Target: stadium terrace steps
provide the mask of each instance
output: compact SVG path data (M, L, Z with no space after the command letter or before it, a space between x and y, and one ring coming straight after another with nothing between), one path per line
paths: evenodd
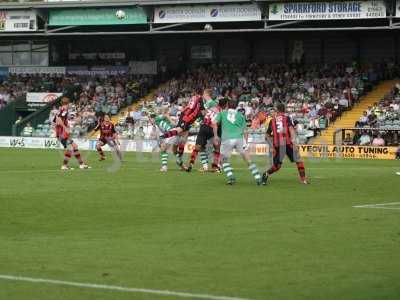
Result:
M155 94L157 90L161 89L168 84L166 83L160 85L156 88L151 90L151 92L147 94L147 95L141 98L136 102L131 105L124 108L119 111L117 115L113 116L112 115L112 120L113 124L117 124L118 123L121 116L121 115L125 116L128 110L137 107L146 101L150 101L154 100ZM97 138L97 137L99 133L93 130L88 134L88 138Z
M361 98L359 102L355 105L353 109L349 111L343 113L342 117L338 119L327 128L326 130L322 131L322 134L311 140L311 144L333 144L333 140L334 134L337 129L344 128L352 128L359 119L364 111L370 106L373 106L373 104L380 101L393 87L399 80L389 80L381 83L377 86L369 93Z

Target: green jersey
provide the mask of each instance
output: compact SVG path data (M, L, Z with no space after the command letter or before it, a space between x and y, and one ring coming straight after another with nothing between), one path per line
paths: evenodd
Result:
M162 132L166 132L170 130L174 127L168 118L163 115L160 115L155 118L155 122L157 126Z
M215 118L215 122L221 124L222 132L222 140L233 139L239 139L243 138L246 127L246 122L245 118L243 114L233 109L229 109L220 112Z

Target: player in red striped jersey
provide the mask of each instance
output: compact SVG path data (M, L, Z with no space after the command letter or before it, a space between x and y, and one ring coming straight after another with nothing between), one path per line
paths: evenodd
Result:
M63 97L61 101L61 106L57 114L54 118L53 122L55 123L56 136L64 148L64 157L63 164L61 168L63 170L69 170L73 169L68 166L68 164L70 159L73 154L78 161L81 169L86 169L91 168L85 164L82 158L77 145L70 137L70 130L68 122L68 116L69 100L67 97Z
M107 144L111 149L115 150L116 153L119 159L122 160L122 155L119 146L118 135L115 129L114 125L111 121L110 116L106 114L103 118L99 120L99 123L95 129L95 131L100 130L100 136L98 140L96 145L96 149L100 156L100 161L105 160L105 155L102 149L103 146Z
M266 137L272 147L273 155L273 162L272 167L263 174L262 181L263 185L267 185L268 176L276 172L281 168L285 155L287 155L291 162L295 162L297 166L301 182L305 184L309 184L306 178L304 164L301 160L297 150L295 141L296 137L296 134L292 118L285 114L285 107L281 102L277 106L277 113L270 121Z
M178 135L182 135L184 133L188 132L192 125L200 115L204 109L202 97L202 89L197 89L187 105L181 113L177 126L171 130L163 134L160 138L167 138Z
M212 125L217 114L225 108L227 104L227 99L225 98L220 99L218 102L211 98L211 89L206 89L203 94L204 106L205 108L204 113L205 115L201 124L199 132L196 139L195 146L191 154L189 165L186 172L190 172L192 169L196 159L199 152L202 151L206 157L205 163L203 160L203 165L201 171L208 171L208 156L206 152L207 143L212 139L213 141L214 155L214 159L212 165L212 171L216 172L220 172L220 143L214 138L214 134ZM220 130L217 131L220 133ZM201 158L202 160L205 158Z
M202 96L202 89L196 89L194 94L188 104L184 108L181 113L177 126L161 135L159 139L166 139L178 135L180 136L182 140L186 140L188 136L190 129L192 125L201 114L204 109L203 105ZM181 143L177 146L177 150L176 163L180 166L181 170L187 170L183 163L182 156L183 156L185 144Z

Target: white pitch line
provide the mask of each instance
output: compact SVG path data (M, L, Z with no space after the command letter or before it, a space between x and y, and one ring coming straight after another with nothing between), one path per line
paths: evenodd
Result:
M355 208L372 208L384 206L399 205L400 205L400 202L392 202L390 203L382 203L374 204L360 205L352 206Z
M100 289L134 293L151 294L155 295L164 296L173 296L181 298L196 299L221 300L249 300L249 299L233 297L223 296L217 296L205 294L197 294L191 293L162 290L139 288L132 288L119 286L98 284L73 282L57 280L37 278L24 277L18 276L4 275L0 275L0 279L12 281L18 281L34 283L38 283L58 285L77 287L83 288Z

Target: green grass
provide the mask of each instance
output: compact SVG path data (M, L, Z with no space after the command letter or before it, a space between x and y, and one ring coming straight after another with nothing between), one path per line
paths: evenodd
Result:
M59 170L60 153L55 151L0 149L0 274L53 279L78 282L218 295L256 299L400 299L400 210L368 209L351 208L357 204L380 203L400 201L400 177L393 174L400 166L397 161L342 160L306 161L306 168L312 184L307 187L299 183L295 166L286 162L281 172L273 176L268 187L256 187L240 160L234 160L238 182L234 187L226 186L224 175L179 172L172 163L168 174L160 174L158 161L146 156L142 158L128 152L124 165L116 172L107 172L112 161L98 162L95 153L85 153L93 169L85 171L80 170L64 173ZM0 299L38 299L42 300L59 299L112 299L169 300L178 298L143 294L0 280ZM255 161L260 167L266 164L260 158Z

